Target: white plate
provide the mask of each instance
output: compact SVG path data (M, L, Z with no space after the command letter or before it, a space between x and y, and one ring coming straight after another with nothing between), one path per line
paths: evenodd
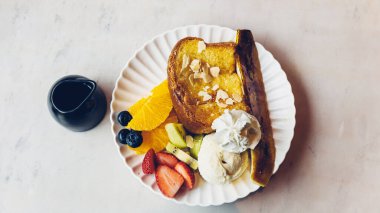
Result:
M111 108L111 114L112 130L115 142L126 165L137 179L146 187L156 194L166 199L169 199L162 195L157 186L154 175L145 175L142 171L141 166L143 155L137 155L126 147L118 143L116 139L117 132L121 129L116 120L118 112L125 110L141 98L149 94L150 90L157 85L167 77L167 60L172 48L179 39L190 36L203 38L207 42L214 42L235 41L236 31L228 28L216 26L204 25L192 25L171 30L157 36L140 48L135 54L127 63L116 82L112 97ZM256 42L259 55L268 102L276 148L275 172L283 161L290 146L293 135L295 123L295 112L294 99L291 88L285 73L281 68L279 64L267 50L260 44ZM204 182L201 178L197 177L197 184L193 190L189 190L176 196L173 201L190 205L208 206L209 205L220 205L224 203L228 203L244 197L257 190L259 186L254 184L250 179L248 169L243 176L231 184L219 185L215 185Z

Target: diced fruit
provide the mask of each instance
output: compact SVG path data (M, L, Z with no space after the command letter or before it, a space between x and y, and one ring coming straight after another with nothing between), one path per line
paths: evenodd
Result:
M170 142L176 146L180 148L184 148L187 147L186 142L185 143L183 132L185 132L185 131L182 125L177 123L170 123L165 125L165 128L167 132Z
M119 123L123 126L127 126L131 119L132 119L132 115L127 111L123 111L119 113L117 119Z
M126 145L127 143L127 138L130 131L129 129L122 129L118 132L117 137L118 141L122 144Z
M129 109L129 111L132 115L133 119L129 123L127 127L136 130L142 131L146 131L153 130L165 121L169 115L173 107L169 92L167 79L161 83L161 84L157 86L152 90L152 94L148 97L142 98L132 106Z
M162 193L166 196L170 198L173 198L179 190L184 182L184 178L177 172L169 167L165 165L159 165L155 173L156 181L159 188Z
M157 153L156 154L156 159L158 164L163 165L170 166L168 167L174 168L177 163L179 162L177 158L173 155L169 153L159 152Z
M193 170L190 169L188 165L183 162L178 162L175 167L175 170L184 178L186 187L189 189L192 189L194 187L195 183L195 176Z
M146 154L143 160L142 166L142 170L144 174L153 174L155 171L155 153L153 149L150 149Z
M147 152L150 148L152 148L157 152L158 152L164 149L169 141L169 139L166 131L165 128L166 123L178 122L178 119L173 109L172 111L168 118L158 127L150 131L144 131L142 132L143 140L144 141L140 147L136 148L130 148L133 150L138 154L142 154Z
M183 138L186 136L186 132L183 126L184 125L180 123L176 123L174 124L177 128L177 129Z
M185 142L186 140L187 147L192 148L194 146L193 137L190 135L186 135L185 138Z
M133 148L139 147L142 143L143 139L140 131L130 130L127 136L126 143L128 145Z
M203 135L196 135L193 137L193 141L194 145L191 149L190 147L190 152L191 156L197 159L198 159L198 154L202 143L203 137Z
M170 143L168 143L166 147L166 150L171 153L179 159L179 160L184 162L189 165L192 169L196 170L198 168L198 164L197 160L193 158L188 154L186 153L182 150Z

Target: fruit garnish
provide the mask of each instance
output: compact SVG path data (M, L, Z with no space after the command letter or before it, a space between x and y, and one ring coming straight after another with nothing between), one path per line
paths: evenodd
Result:
M121 124L123 126L127 126L131 119L132 119L132 115L127 111L123 111L119 113L117 119L120 125Z
M165 129L165 126L167 123L178 122L178 120L176 114L172 111L169 116L166 120L164 120L166 121L156 128L150 131L144 131L142 132L143 140L144 142L137 148L130 148L133 150L138 154L142 154L147 152L150 148L153 148L155 152L158 152L164 149L166 145L169 141L169 139Z
M134 104L130 107L129 107L128 111L129 111L131 115L136 115L139 111L149 99L150 98L144 98L146 97L142 98L139 100Z
M177 172L169 167L165 165L159 165L156 170L155 175L157 184L161 192L166 196L170 198L173 198L179 190L184 182L184 178Z
M194 143L193 147L190 148L190 152L191 156L197 159L198 159L198 155L202 142L203 139L203 135L195 135L193 138L193 143Z
M165 121L169 115L173 107L169 92L167 79L159 85L154 88L151 95L145 98L141 99L128 109L132 115L133 119L129 123L127 127L135 130L142 131L146 131L153 130Z
M173 155L168 153L161 152L157 152L159 153L156 153L156 160L159 165L163 165L170 166L168 167L174 168L177 163L179 162L177 158Z
M158 96L163 95L169 93L168 82L168 80L166 79L157 86L152 89L151 92L153 95Z
M183 162L178 162L175 167L174 167L177 172L184 178L186 187L189 189L192 189L194 187L195 183L195 176L193 170L189 168L189 166Z
M188 154L182 150L175 146L171 143L168 143L166 147L166 150L170 153L171 153L175 156L181 161L189 165L192 169L196 170L198 168L198 164L197 160L193 158Z
M129 129L122 129L118 132L117 136L117 140L122 144L126 145L127 143L127 138L130 131Z
M186 144L188 148L193 148L194 144L194 140L192 136L190 135L186 135L185 138Z
M142 170L144 174L153 174L155 171L155 153L153 149L150 149L145 155L142 164Z
M184 137L185 137L185 131L182 125L183 124L174 123L170 123L165 125L165 128L169 138L170 142L176 146L180 148L184 148L187 147Z
M126 144L129 146L133 148L139 147L142 143L143 139L140 131L130 130L128 134L127 133Z

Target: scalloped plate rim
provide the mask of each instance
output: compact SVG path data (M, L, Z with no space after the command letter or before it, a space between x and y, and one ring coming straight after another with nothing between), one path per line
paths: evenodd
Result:
M200 206L204 207L209 206L218 206L224 204L231 203L237 200L248 196L249 194L257 192L257 189L253 191L249 191L246 193L242 193L240 197L238 195L230 199L226 198L223 202L222 200L212 203L192 203L185 201L181 201L164 196L163 194L155 190L150 186L144 183L141 178L136 175L135 174L131 166L126 163L124 156L120 152L120 147L117 142L117 134L114 130L115 122L114 116L115 112L113 107L115 98L115 94L119 87L119 81L123 78L123 74L130 64L133 59L136 58L137 54L143 50L151 43L155 40L169 33L179 31L177 30L192 28L192 27L199 28L203 27L216 28L230 30L234 30L230 28L217 25L198 24L200 25L188 25L179 27L166 31L155 36L151 39L147 41L139 48L134 52L120 72L115 82L115 85L112 93L110 105L110 111L111 131L113 135L114 141L113 141L117 149L119 157L124 161L124 165L131 172L133 177L139 181L144 187L149 189L152 192L160 197L178 204L184 204L190 206ZM294 130L296 122L295 117L296 113L296 109L294 105L294 96L291 85L287 78L287 76L280 64L273 56L269 51L265 49L263 45L258 42L254 42L259 45L272 56L273 60L279 65L279 69L285 74L286 81L290 88L290 98L292 98L292 105L291 107L294 114L292 118L293 128L292 134L288 137L290 137L290 141L289 146L284 154L284 159L280 162L278 167L274 170L273 174L275 174L285 159L286 155L290 148L291 143L294 136Z

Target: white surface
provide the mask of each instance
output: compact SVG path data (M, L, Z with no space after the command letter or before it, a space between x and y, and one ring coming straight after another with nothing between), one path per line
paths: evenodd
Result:
M222 1L206 0L193 2L178 0L169 1L125 0L64 0L58 1L36 0L0 0L0 213L26 212L30 213L61 212L148 212L153 208L160 212L376 212L380 207L378 200L380 196L380 113L379 69L380 65L380 1L371 0L353 1L310 0L280 1L266 0ZM200 23L215 24L235 28L248 28L254 31L255 39L264 45L280 62L292 85L297 110L295 136L287 157L268 187L262 191L233 203L215 207L189 207L164 200L147 190L142 189L140 184L125 167L114 146L108 116L96 129L83 133L73 133L60 127L49 115L46 105L46 98L49 87L58 78L67 74L82 74L97 81L104 89L109 99L115 81L128 58L146 41L161 32L181 26Z
M112 129L116 143L125 162L130 171L140 180L143 185L162 197L165 198L160 191L157 186L154 175L145 175L142 171L141 166L143 155L137 155L131 150L116 142L116 136L121 128L116 119L119 112L127 109L140 99L149 95L154 86L159 85L163 80L167 78L167 61L172 49L179 40L186 37L196 37L203 38L206 43L210 43L234 41L236 36L236 31L229 28L209 25L194 25L178 28L163 33L144 44L128 62L117 80L111 104L111 113ZM267 96L269 112L270 112L276 148L276 157L274 171L275 172L284 159L286 154L289 149L293 133L295 122L295 116L294 99L289 82L287 80L286 75L279 64L267 50L261 45L257 43L258 56L262 67L263 79ZM232 202L239 198L247 196L248 194L257 190L259 186L253 183L250 178L250 172L248 169L243 176L232 183L220 185L208 183L199 178L195 188L177 196L171 200L193 206L198 205L202 206L215 205Z

